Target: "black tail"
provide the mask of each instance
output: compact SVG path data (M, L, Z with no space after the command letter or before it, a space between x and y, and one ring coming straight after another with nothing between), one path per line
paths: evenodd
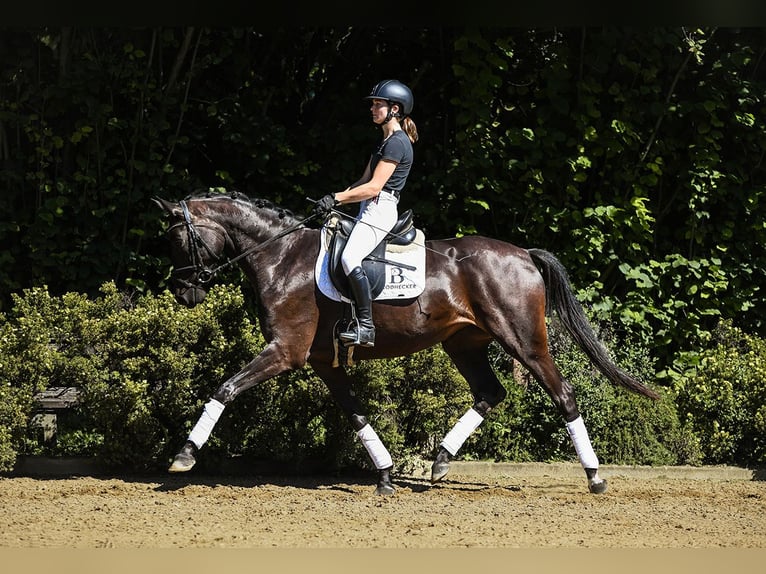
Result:
M621 385L635 392L654 399L660 398L657 393L615 365L609 356L604 346L596 336L579 302L572 291L566 270L559 260L552 253L539 249L529 249L528 252L540 270L546 285L546 305L548 312L555 310L568 332L591 360L601 373L614 383Z

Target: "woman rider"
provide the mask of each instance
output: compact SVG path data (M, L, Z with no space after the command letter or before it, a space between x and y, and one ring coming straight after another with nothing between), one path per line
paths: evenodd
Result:
M360 179L343 191L326 195L314 204L314 212L324 217L335 206L360 202L357 220L341 256L341 264L349 282L356 309L356 321L339 336L345 343L369 347L374 346L375 330L372 318L370 285L361 261L373 251L395 224L398 218L397 205L411 168L413 159L413 145L418 139L417 129L414 122L409 116L413 108L414 100L412 93L406 85L394 79L387 79L376 84L366 99L371 100L372 121L381 127L382 137L373 152Z

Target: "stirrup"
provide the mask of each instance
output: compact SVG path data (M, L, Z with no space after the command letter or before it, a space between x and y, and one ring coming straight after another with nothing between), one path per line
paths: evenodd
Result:
M340 333L339 338L347 345L358 345L364 347L370 347L374 346L375 336L375 331L374 327L370 328L364 328L359 325L358 320L356 320L349 330ZM363 331L366 335L363 339Z
M344 345L349 346L354 345L364 347L374 347L375 341L374 334L370 337L368 337L363 340L360 334L361 333L348 332L340 334L340 338Z

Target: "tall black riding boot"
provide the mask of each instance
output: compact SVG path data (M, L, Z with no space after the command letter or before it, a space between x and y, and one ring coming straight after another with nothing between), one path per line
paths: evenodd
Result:
M375 330L372 319L371 308L371 295L369 281L362 267L359 266L351 270L348 275L351 291L356 303L356 324L352 323L350 330L340 333L340 339L349 344L353 344L368 347L374 346L375 334Z

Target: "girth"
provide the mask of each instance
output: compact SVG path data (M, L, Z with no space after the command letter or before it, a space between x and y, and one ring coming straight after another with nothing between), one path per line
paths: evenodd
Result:
M370 282L371 295L373 299L382 292L385 285L385 267L387 262L385 255L388 244L402 246L411 244L415 239L417 231L413 223L413 214L411 209L406 211L401 215L392 229L368 256L363 259L362 266ZM346 298L350 298L349 284L340 261L342 252L345 247L351 232L357 223L355 219L336 219L328 247L330 279L337 290Z

